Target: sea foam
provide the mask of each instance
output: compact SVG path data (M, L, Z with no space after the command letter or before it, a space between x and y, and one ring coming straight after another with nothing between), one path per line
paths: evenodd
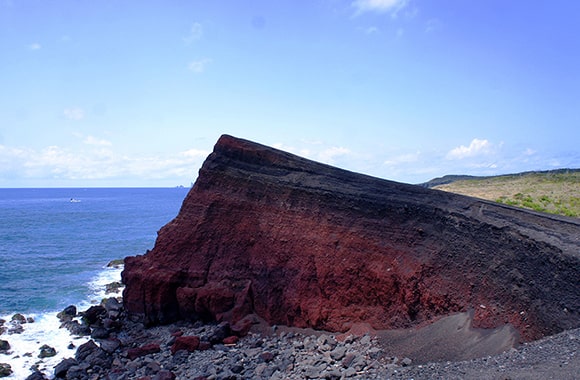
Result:
M6 332L0 335L0 339L8 341L11 347L7 354L0 354L0 362L10 364L14 373L4 379L24 379L32 373L32 368L35 367L51 379L54 378L54 367L64 359L75 356L76 348L90 340L90 337L76 337L71 335L67 329L60 327L61 323L57 317L58 311L37 314L29 314L24 316L34 318L34 323L22 323L23 332L19 334L10 334ZM121 267L107 267L89 282L90 295L87 299L76 305L79 311L83 311L92 305L99 304L103 298L120 295L116 293L106 294L106 285L120 280ZM46 344L56 350L56 356L45 358L39 358L40 347ZM6 320L5 326L9 329L14 326L11 321L12 315L0 316L0 318Z

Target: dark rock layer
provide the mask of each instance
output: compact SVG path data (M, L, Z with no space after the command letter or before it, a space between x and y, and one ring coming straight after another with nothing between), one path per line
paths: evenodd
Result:
M166 323L181 319L227 320L234 323L250 313L256 313L270 323L345 332L353 323L366 322L376 329L405 328L424 324L458 311L475 310L474 322L477 327L495 327L511 322L526 341L580 325L580 220L542 214L477 199L374 178L314 162L266 146L224 135L201 168L197 181L187 196L177 217L160 230L154 248L145 255L126 258L122 277L125 284L124 303L127 310L149 324Z

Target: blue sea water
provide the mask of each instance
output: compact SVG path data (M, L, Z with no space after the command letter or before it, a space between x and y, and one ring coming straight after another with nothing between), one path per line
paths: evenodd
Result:
M82 311L103 298L117 295L105 293L105 284L120 280L120 268L108 268L107 264L113 260L144 253L153 247L159 229L176 216L188 190L184 188L68 188L64 189L0 189L0 319L4 319L5 332L0 328L0 339L9 341L10 351L0 355L0 361L11 365L13 373L5 379L25 379L31 372L31 367L35 366L49 378L54 378L54 367L64 358L74 356L74 348L88 341L89 337L74 337L61 327L56 314L70 304ZM14 333L9 330L16 325L10 321L12 315L18 311L35 322L23 324L23 333ZM44 343L56 349L57 356L42 359L38 358L39 349Z
M90 284L111 260L120 259L126 256L141 254L152 248L159 229L176 216L188 189L180 188L64 188L60 189L0 189L0 316L18 312L25 314L58 311L71 304L77 304L89 297L92 290Z

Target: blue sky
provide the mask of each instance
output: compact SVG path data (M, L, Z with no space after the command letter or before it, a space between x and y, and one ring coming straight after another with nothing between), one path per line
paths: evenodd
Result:
M418 183L447 174L487 175L580 166L580 1L433 0L181 1L0 0L0 187L111 186L164 186L189 185L220 135L226 133L276 147L343 168L401 182Z

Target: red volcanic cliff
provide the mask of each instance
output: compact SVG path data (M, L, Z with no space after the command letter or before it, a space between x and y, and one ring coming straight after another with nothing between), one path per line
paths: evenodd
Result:
M126 257L123 275L125 308L131 313L140 316L147 324L166 323L180 319L228 320L234 322L251 313L256 313L270 323L345 332L354 322L368 322L376 329L404 328L426 323L454 312L475 309L475 324L482 327L494 327L511 322L527 340L580 325L580 221L573 219L541 214L477 199L369 177L307 160L266 146L224 135L204 164L177 217L161 229L153 250L142 256Z

